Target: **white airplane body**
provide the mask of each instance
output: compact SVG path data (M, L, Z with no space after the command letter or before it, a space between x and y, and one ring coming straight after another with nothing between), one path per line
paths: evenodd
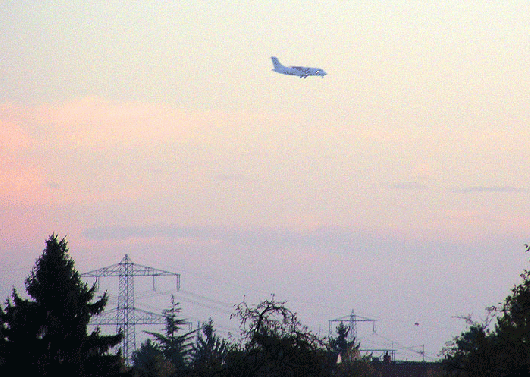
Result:
M291 75L298 76L301 78L306 78L309 76L319 76L323 77L328 74L321 68L317 68L298 66L285 66L280 63L277 57L271 57L274 68L272 71L283 74L287 75Z

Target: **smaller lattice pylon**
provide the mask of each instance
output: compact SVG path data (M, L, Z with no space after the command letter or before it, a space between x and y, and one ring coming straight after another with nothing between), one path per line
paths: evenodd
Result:
M81 274L82 277L94 277L96 280L96 286L99 286L99 279L102 277L110 277L114 276L119 278L119 285L118 304L116 308L95 317L91 324L94 325L115 325L117 330L123 332L122 351L126 364L130 366L130 360L132 353L136 347L135 334L135 325L152 324L161 324L165 323L165 319L164 315L149 312L139 309L134 306L134 276L153 276L153 289L155 289L155 282L154 278L158 276L174 276L176 279L176 290L180 290L180 274L153 268L133 263L125 253L125 256L119 263Z
M372 322L372 330L375 334L375 324L376 320L364 317L359 316L355 314L353 308L350 315L334 319L328 321L329 323L329 336L331 337L333 333L333 324L338 322L341 323L348 323L348 340L352 341L357 340L358 342L357 335L357 322Z

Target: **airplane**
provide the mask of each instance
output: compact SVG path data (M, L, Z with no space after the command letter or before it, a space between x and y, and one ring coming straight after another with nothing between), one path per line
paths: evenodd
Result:
M290 66L288 67L283 65L279 62L278 57L271 57L274 68L272 71L283 74L287 75L291 75L298 76L301 78L306 78L309 76L321 76L322 78L327 74L323 69L317 68L298 66Z

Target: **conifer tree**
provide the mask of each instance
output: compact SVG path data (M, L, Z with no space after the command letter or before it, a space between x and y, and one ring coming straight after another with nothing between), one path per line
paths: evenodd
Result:
M157 347L161 352L165 359L173 366L176 376L182 375L187 368L188 367L189 355L191 345L190 341L193 331L182 334L179 334L187 322L183 319L178 317L181 310L178 304L172 295L171 300L171 308L164 310L164 316L166 321L165 334L160 333L146 332L154 337L157 343Z
M193 347L191 360L193 369L193 375L201 376L218 375L220 374L228 352L229 346L226 340L222 339L216 335L213 324L213 320L210 318L208 322L203 325L200 332L197 333L196 343Z
M350 350L352 346L355 346L355 339L351 341L348 341L348 337L350 329L349 327L345 325L341 322L336 328L337 335L335 338L331 338L329 344L330 342L331 351L335 354L335 358L336 357L341 354L341 357L346 357L345 356Z
M120 342L123 335L101 336L98 328L88 335L87 328L91 317L103 311L108 299L106 293L94 302L95 285L90 288L82 281L74 266L74 262L68 254L67 243L65 239L58 240L57 235L52 235L46 242L46 247L25 283L27 293L34 300L22 299L14 289L11 300L7 300L5 310L0 312L4 345L0 350L3 354L0 358L6 360L4 366L8 370L20 374L22 368L25 376L63 375L88 376L95 374L99 376L117 374L120 366L120 356L108 354L109 349Z
M151 341L151 339L148 339L142 343L140 349L136 350L132 353L133 367L133 377L168 377L175 374L175 369L171 363L167 360L165 358L158 344Z

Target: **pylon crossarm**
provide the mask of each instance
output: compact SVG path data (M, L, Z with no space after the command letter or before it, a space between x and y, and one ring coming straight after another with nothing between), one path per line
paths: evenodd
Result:
M165 319L164 315L146 311L139 309L135 308L129 311L129 322L135 324L165 324ZM93 317L93 320L89 323L92 325L118 325L120 324L116 316L117 309L112 309L101 314Z
M135 276L179 276L180 274L175 273L144 266L133 263L130 263L131 267L132 265ZM122 264L116 264L111 266L91 271L81 274L81 276L86 277L116 276L119 276L123 274Z
M155 277L160 276L176 276L176 289L180 291L180 274L137 264L131 262L127 254L121 262L110 266L91 271L81 274L82 277L95 277L96 279L102 277L131 275L136 276L151 276Z
M119 269L120 265L119 264L115 264L115 265L110 266L91 271L84 273L81 274L82 277L94 277L113 276L119 276L121 270Z
M135 321L136 324L165 324L165 316L160 314L155 313L146 311L139 309L134 309Z

